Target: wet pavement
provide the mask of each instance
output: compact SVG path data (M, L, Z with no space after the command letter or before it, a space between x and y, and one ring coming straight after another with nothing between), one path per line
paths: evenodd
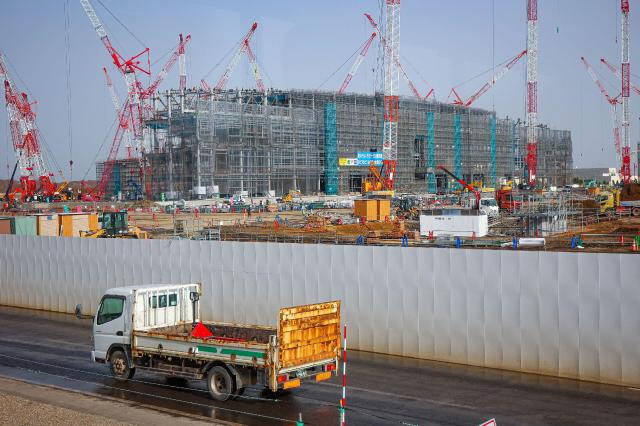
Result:
M347 423L351 425L431 424L440 425L476 425L490 418L496 418L498 425L547 424L577 425L592 424L637 424L640 413L640 389L613 386L398 357L351 351L348 364ZM253 425L294 424L300 413L305 425L338 425L337 404L341 394L340 377L321 383L303 383L303 387L276 397L257 388L248 389L244 398L220 403L209 399L204 382L174 380L168 381L160 376L137 371L134 380L123 384L111 379L106 366L89 361L91 329L90 321L77 319L71 315L59 314L0 306L0 375L36 383L83 391L95 395L104 395L182 413Z

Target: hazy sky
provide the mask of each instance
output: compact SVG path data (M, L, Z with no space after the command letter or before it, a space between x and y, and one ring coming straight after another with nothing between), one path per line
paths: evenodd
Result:
M191 34L193 40L187 47L188 86L196 85L257 20L259 26L252 43L268 87L316 89L335 72L320 88L335 91L345 77L352 60L336 71L372 33L363 12L379 17L378 0L275 1L151 0L128 1L100 0L124 26L117 22L98 0L91 0L117 49L130 57L144 48L136 38L151 48L151 62L160 59L153 68L157 73L167 57L162 58L177 42L178 33ZM68 178L70 152L74 162L73 179L96 177L92 162L106 137L106 141L97 158L104 159L113 136L107 134L115 116L101 70L106 65L121 97L125 94L123 79L116 71L77 0L20 0L0 3L0 49L6 55L15 83L37 100L37 123L48 146ZM616 65L620 62L619 0L539 0L539 120L552 127L572 130L576 166L616 166L609 107L581 64L579 56L586 56L614 97L620 90L616 78L598 62L603 56ZM526 0L402 0L400 57L419 90L425 93L425 81L435 88L436 99L445 101L452 87L511 58L526 47ZM496 86L473 105L496 110L499 116L524 117L525 57ZM376 41L348 89L371 94L377 82L375 71L378 48ZM0 109L0 176L5 177L14 163L4 105ZM640 42L640 25L634 16L640 16L640 1L631 3L631 72L640 75L634 63ZM72 147L68 135L65 30L65 6L69 20L70 94ZM249 68L243 56L227 87L255 87ZM640 98L631 93L632 148L638 139L638 117ZM459 94L468 96L490 78L489 72L459 88ZM177 65L160 89L178 86ZM214 85L229 57L207 77ZM401 80L401 94L410 94L408 87ZM640 78L633 78L640 86Z

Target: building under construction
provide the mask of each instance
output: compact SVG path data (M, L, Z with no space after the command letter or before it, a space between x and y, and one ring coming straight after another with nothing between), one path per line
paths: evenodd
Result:
M270 90L267 96L255 90L228 90L217 94L197 89L183 91L173 90L158 94L153 101L153 114L145 120L147 145L145 159L151 170L143 176L128 169L139 166L139 160L119 160L114 169L129 170L125 173L113 173L106 195L140 190L148 178L154 198L196 198L216 194L231 195L244 190L250 195L283 194L298 189L304 194L320 193L335 194L358 192L372 162L379 166L382 160L383 116L383 94L370 95L296 90ZM449 181L435 166L443 165L465 180L479 182L490 187L499 186L503 179L526 182L526 126L518 120L497 117L495 112L412 98L401 98L399 109L398 158L395 181L396 190L402 192L441 192L450 189ZM570 183L572 164L571 132L538 126L538 184L559 186ZM98 163L98 180L104 165Z

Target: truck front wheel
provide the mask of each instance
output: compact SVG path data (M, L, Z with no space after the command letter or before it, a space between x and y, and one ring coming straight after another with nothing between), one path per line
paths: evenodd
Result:
M207 382L208 390L213 399L220 401L225 401L233 396L236 390L234 381L228 370L222 366L217 365L211 368L208 373L207 378Z
M126 357L124 353L120 350L115 350L111 355L110 360L110 369L111 373L115 379L119 381L124 382L132 378L135 372L135 368L130 368Z

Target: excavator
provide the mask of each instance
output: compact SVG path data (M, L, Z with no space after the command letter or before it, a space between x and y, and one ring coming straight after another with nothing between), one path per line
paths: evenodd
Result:
M128 224L126 212L118 211L120 212L103 212L101 215L102 228L95 231L80 231L80 237L85 238L117 238L140 239L149 239L148 233L135 226L129 226Z
M443 171L455 180L462 186L474 194L476 199L476 203L475 208L480 211L481 201L480 203L481 197L481 193L472 186L462 179L458 177L442 165L438 165L437 168Z

